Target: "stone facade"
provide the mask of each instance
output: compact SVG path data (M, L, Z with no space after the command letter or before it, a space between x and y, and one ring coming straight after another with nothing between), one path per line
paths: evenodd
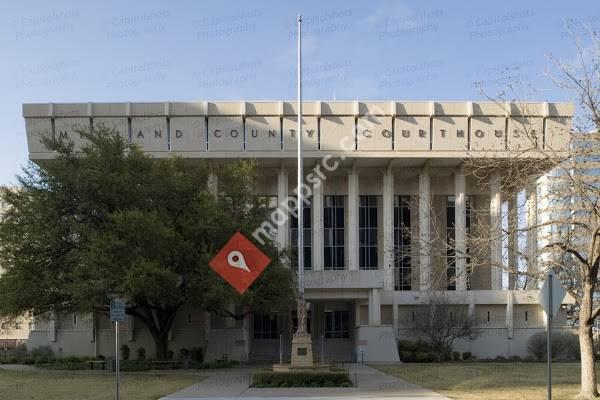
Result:
M310 326L315 362L337 360L396 361L395 339L417 339L414 318L432 292L441 294L450 303L477 318L479 334L476 339L456 342L456 351L469 351L479 357L526 355L527 338L544 329L543 311L537 301L537 289L512 290L515 282L496 266L503 263L503 242L499 239L491 242L484 252L487 261L468 276L466 260L456 260L454 276L447 273L448 260L438 253L451 218L457 249L465 251L467 228L484 235L501 232L503 218L520 207L502 195L499 176L491 176L483 187L462 168L465 157L474 156L502 158L535 145L561 151L568 143L573 105L558 103L501 104L481 102L354 102L307 102L303 105L304 119L303 140L306 174L317 168L327 178L311 187L310 227L306 234L310 268L306 273L306 298L311 304ZM167 157L173 154L218 164L237 158L258 159L262 173L257 193L282 201L295 190L296 103L283 102L243 102L27 104L23 107L31 160L38 161L55 157L39 142L42 135L54 135L82 143L76 129L93 129L101 124L111 127L155 157ZM289 360L293 323L292 315L251 316L240 322L223 320L199 310L185 308L179 314L171 335L171 349L202 347L207 349L207 359L235 358L243 361L278 362L281 339L285 358ZM74 326L72 316L56 316L45 321L37 321L28 341L34 346L48 343L64 354L112 354L113 329L103 316L80 317ZM151 355L152 343L149 333L131 319L123 327L121 340L133 350L143 346ZM295 231L289 222L277 231L276 239L282 248L293 245ZM526 187L528 218L537 218L538 186ZM569 331L564 308L555 320L555 329ZM466 218L474 208L487 223L480 227ZM529 233L526 245L532 253L537 247L537 235ZM405 224L406 238L402 242L400 222Z

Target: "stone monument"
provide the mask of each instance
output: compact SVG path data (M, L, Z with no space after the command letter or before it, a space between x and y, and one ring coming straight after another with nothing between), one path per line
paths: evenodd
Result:
M313 368L312 339L310 333L307 332L306 327L306 305L303 299L300 299L298 303L298 329L296 333L294 333L292 341L291 362L291 368Z

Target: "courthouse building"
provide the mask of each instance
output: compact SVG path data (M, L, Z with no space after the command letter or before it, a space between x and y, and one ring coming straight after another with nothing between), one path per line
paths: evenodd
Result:
M420 337L414 326L433 292L477 320L477 336L455 342L456 351L469 351L479 358L525 356L528 337L545 329L544 313L537 299L537 287L530 283L525 290L499 266L519 262L513 254L505 255L509 238L502 238L502 224L522 209L530 223L540 220L538 194L544 191L534 176L524 189L527 200L526 210L515 201L516 195L504 191L498 171L481 183L464 168L465 159L476 156L506 159L531 147L533 135L539 147L559 150L568 148L573 105L556 103L500 104L489 102L309 102L303 104L303 141L306 171L325 178L311 188L310 205L304 208L305 221L306 299L311 303L308 322L317 361L398 361L395 340ZM81 142L77 129L93 129L101 124L113 128L154 157L179 156L218 164L237 159L256 159L260 166L260 182L255 191L274 207L293 193L296 186L296 151L297 107L295 102L213 102L26 104L23 108L31 160L37 162L55 157L40 141L40 136L49 134ZM181 309L170 335L170 349L203 347L208 360L226 358L254 362L278 361L280 337L287 357L294 323L293 315L254 315L236 322L189 307ZM36 322L29 339L29 347L47 344L63 354L113 355L114 330L105 315L57 315ZM121 340L133 350L143 346L151 355L154 343L142 324L130 318L123 327ZM469 253L469 236L490 236L483 261L471 269L469 258L454 255ZM293 218L274 233L282 249L294 245L298 226ZM525 243L517 243L533 254L538 247L538 233L529 230ZM565 307L555 319L556 329L569 330ZM454 250L441 250L448 239L455 243ZM521 268L536 268L533 260ZM485 224L475 224L475 213Z

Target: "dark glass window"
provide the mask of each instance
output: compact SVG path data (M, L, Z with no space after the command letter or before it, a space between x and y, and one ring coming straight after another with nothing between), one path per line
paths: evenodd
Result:
M274 339L278 338L277 318L277 314L267 314L263 315L255 314L254 317L254 339Z
M349 321L350 317L348 311L341 310L339 311L325 311L325 338L349 338L349 334L350 330Z
M446 201L446 217L447 221L446 226L446 231L447 249L446 253L447 265L447 290L456 290L456 256L454 248L455 244L455 196L447 196ZM466 258L467 289L470 289L470 275L471 264L467 254L469 254L468 237L470 233L471 221L471 201L470 196L465 196L466 220L466 230L465 235L467 259Z
M394 276L395 290L411 290L412 273L411 256L411 234L410 230L411 224L411 218L409 196L394 196Z
M303 208L304 238L303 246L304 248L304 269L308 270L312 269L312 199L308 199L309 205L305 203ZM290 231L292 251L292 264L294 268L297 268L297 257L298 235L298 218L293 215L290 215L291 219L290 224Z
M359 207L359 269L378 269L377 231L377 207L378 197L370 195L361 195Z
M345 267L344 252L344 204L345 200L344 196L324 196L324 270L343 270Z
M278 199L276 195L261 195L256 197L258 208L258 215L261 220L267 221L271 221L271 213L277 209L277 203ZM267 226L266 230L273 240L276 238L276 231L270 230Z

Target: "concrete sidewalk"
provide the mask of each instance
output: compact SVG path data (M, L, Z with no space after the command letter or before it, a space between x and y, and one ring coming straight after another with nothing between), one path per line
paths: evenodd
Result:
M213 371L206 371L207 378L200 382L163 398L160 400L188 400L197 399L228 400L233 399L256 400L264 398L297 400L301 398L322 399L382 399L391 400L395 399L408 400L412 399L425 400L449 400L448 398L430 390L407 382L369 367L363 364L349 364L348 366L351 377L357 386L349 388L249 388L250 376L252 368L241 368Z

